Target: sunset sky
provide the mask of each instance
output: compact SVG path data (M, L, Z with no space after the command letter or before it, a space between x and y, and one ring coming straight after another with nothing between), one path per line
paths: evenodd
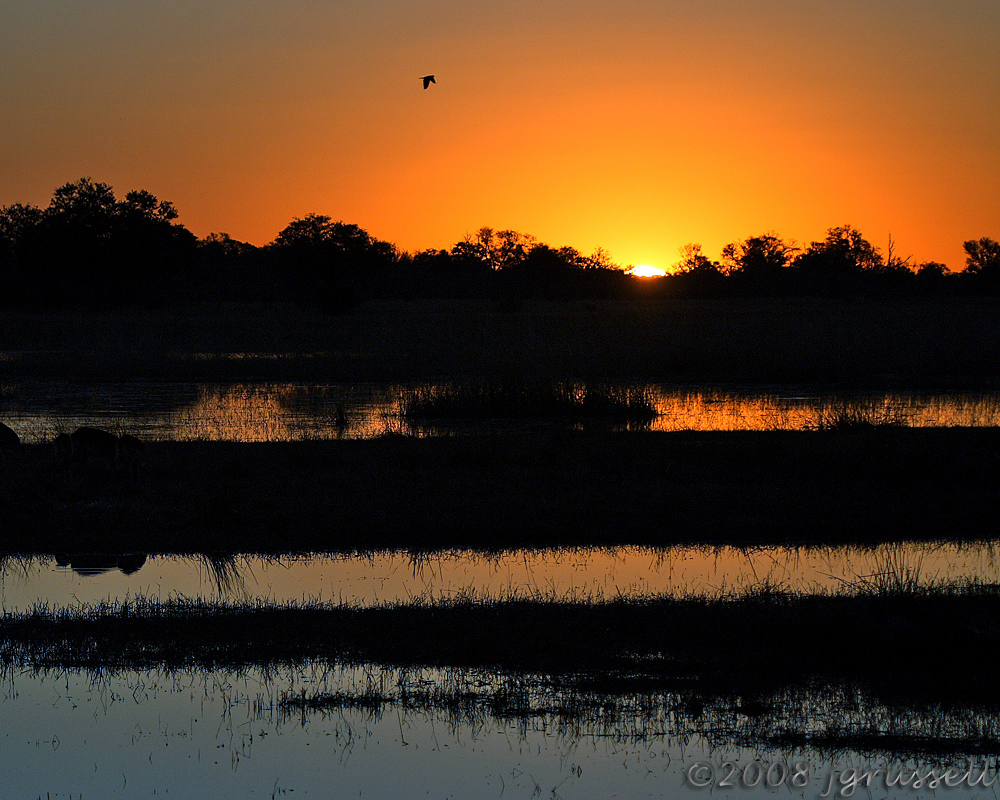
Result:
M964 266L963 240L1000 234L1000 6L996 0L545 0L485 3L477 0L292 0L280 3L257 0L5 0L0 9L0 205L24 201L46 206L56 186L86 176L112 185L119 197L140 187L176 204L182 223L201 238L214 230L260 245L271 241L291 219L315 212L353 223L407 251L448 247L482 226L517 229L553 246L570 245L588 254L601 245L621 264L673 265L685 243L696 242L714 259L724 244L768 231L804 243L823 238L828 227L850 223L884 251L891 233L898 255ZM430 72L438 81L424 91L419 78Z

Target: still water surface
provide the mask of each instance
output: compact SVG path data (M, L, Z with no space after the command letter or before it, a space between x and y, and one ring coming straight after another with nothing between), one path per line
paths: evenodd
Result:
M743 798L820 797L829 790L830 775L846 769L889 769L893 774L943 763L930 760L894 759L843 749L834 754L733 742L754 729L775 731L795 717L794 711L778 712L776 721L762 724L732 712L707 713L696 723L670 711L677 697L662 696L660 711L582 726L556 713L538 713L526 722L393 704L377 712L348 708L327 712L291 713L281 706L282 696L307 688L348 689L374 681L386 686L443 683L448 677L430 670L415 674L377 674L373 667L327 671L283 669L272 672L211 673L128 671L114 675L88 676L76 672L4 675L0 681L0 712L5 726L0 741L0 795L6 798L244 798L308 797L376 800L536 798L570 799L736 796ZM896 721L914 732L943 724L968 736L979 720L949 720L946 711L932 719L918 715ZM836 791L832 796L911 798L925 795L903 786L887 790L877 782L871 791ZM886 710L871 706L858 709L850 723L859 729L885 717ZM952 788L948 797L994 797L993 789ZM719 788L729 760L739 768L736 787ZM709 768L716 774L706 787L692 786L689 775L706 776ZM971 762L958 757L942 764L965 770ZM816 701L806 695L789 705L808 707ZM729 730L729 743L713 731L720 726ZM790 776L797 771L804 779L793 785ZM766 789L765 769L776 787ZM756 760L763 769L743 769Z
M563 711L560 696L543 683L534 696L539 710L526 717L495 716L488 703L447 708L406 701L412 693L459 689L466 697L503 688L504 676L485 671L395 670L377 665L312 665L240 672L128 670L99 674L8 669L0 676L0 796L35 798L206 796L225 798L275 797L448 798L653 798L703 795L711 789L692 787L689 776L713 764L716 785L730 770L727 760L742 768L755 760L785 781L778 789L760 782L730 790L748 798L821 796L838 770L871 767L898 771L937 764L966 768L967 760L919 762L841 748L835 753L766 745L767 737L791 731L811 733L882 730L970 739L1000 730L1000 720L957 712L887 709L845 690L800 691L762 717L739 713L739 702L686 714L684 691L617 699L616 711L581 717ZM225 562L132 554L111 558L61 556L6 559L1 572L3 610L91 606L104 600L185 596L216 600L327 600L366 605L426 598L550 597L583 601L599 597L735 593L764 584L799 591L850 591L882 574L924 583L969 578L997 580L998 560L994 544L888 545L873 549L630 548L512 552L487 558L460 550L419 558L400 553L337 557L233 558ZM372 686L391 701L377 708L343 706L324 711L300 711L282 702L305 691L360 696ZM883 788L872 797L913 797L912 788ZM808 782L792 786L788 777L804 764ZM994 796L991 791L956 790L963 796Z
M875 547L799 548L771 547L748 550L734 547L681 546L662 549L627 547L545 551L517 550L490 556L459 550L416 556L401 552L354 555L315 555L266 558L238 555L223 559L133 554L36 556L8 559L0 565L0 605L3 611L24 611L38 604L59 608L146 596L160 601L177 596L216 602L265 600L289 602L317 601L367 606L420 600L541 598L580 602L626 597L738 595L763 586L801 593L855 591L880 584L924 586L967 580L1000 582L1000 548L995 542L947 543L888 544Z

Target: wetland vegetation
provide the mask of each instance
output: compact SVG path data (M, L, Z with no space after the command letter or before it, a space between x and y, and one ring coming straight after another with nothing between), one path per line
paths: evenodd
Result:
M861 585L839 596L792 595L770 587L733 598L643 598L590 602L530 600L492 601L470 596L443 602L413 602L365 608L321 603L204 604L181 599L162 602L135 600L57 611L41 608L3 615L0 663L5 669L80 670L99 676L134 670L236 672L257 669L274 673L302 663L333 670L363 669L368 678L333 691L303 690L284 694L282 706L303 715L358 708L377 715L392 707L446 710L470 721L482 715L521 722L548 717L576 733L657 736L669 732L708 735L718 744L828 748L863 747L897 755L918 752L977 755L1000 753L1000 704L992 669L995 630L986 621L1000 612L997 587L968 582L919 589L898 585L888 574L881 586Z
M883 697L930 704L959 702L996 710L1000 701L991 666L997 636L988 621L997 614L1000 595L995 586L969 582L922 588L892 586L897 576L887 576L887 586L858 585L856 591L834 595L794 595L770 587L733 597L646 598L577 602L531 599L499 601L468 596L446 601L402 603L371 607L303 602L210 604L180 599L157 601L138 599L53 611L43 608L3 615L4 639L0 661L36 669L242 668L308 661L381 663L399 667L454 667L552 675L596 688L696 686L700 693L761 695L791 684L846 681ZM857 625L871 622L880 635L868 638ZM964 653L957 662L950 647ZM937 680L945 670L953 680Z

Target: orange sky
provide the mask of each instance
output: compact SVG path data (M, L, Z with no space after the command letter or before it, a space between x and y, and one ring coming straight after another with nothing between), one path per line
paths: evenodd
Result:
M852 224L883 250L892 234L897 254L962 267L964 239L1000 236L1000 5L994 0L690 0L559 0L488 3L471 0L294 0L284 3L235 0L10 0L0 5L0 201L47 204L56 186L86 176L112 185L118 195L140 187L176 204L182 222L198 236L220 231L260 245L272 240L292 218L315 212L354 223L406 250L447 247L482 226L517 229L553 246L604 247L622 264L671 265L684 243L697 242L714 258L724 244L768 231L808 244L834 225ZM437 84L424 91L418 77L436 73Z

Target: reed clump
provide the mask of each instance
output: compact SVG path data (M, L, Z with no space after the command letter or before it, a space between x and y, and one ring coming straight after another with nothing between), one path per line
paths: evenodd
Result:
M400 416L407 421L435 421L492 418L583 419L616 422L651 422L658 414L655 403L648 391L629 387L609 387L569 382L527 382L515 380L453 382L449 385L412 389L404 392L400 402Z
M906 427L910 422L910 415L903 409L891 404L859 401L851 403L841 403L834 406L826 407L817 412L817 418L811 427L816 430L842 432L860 432L891 428Z

